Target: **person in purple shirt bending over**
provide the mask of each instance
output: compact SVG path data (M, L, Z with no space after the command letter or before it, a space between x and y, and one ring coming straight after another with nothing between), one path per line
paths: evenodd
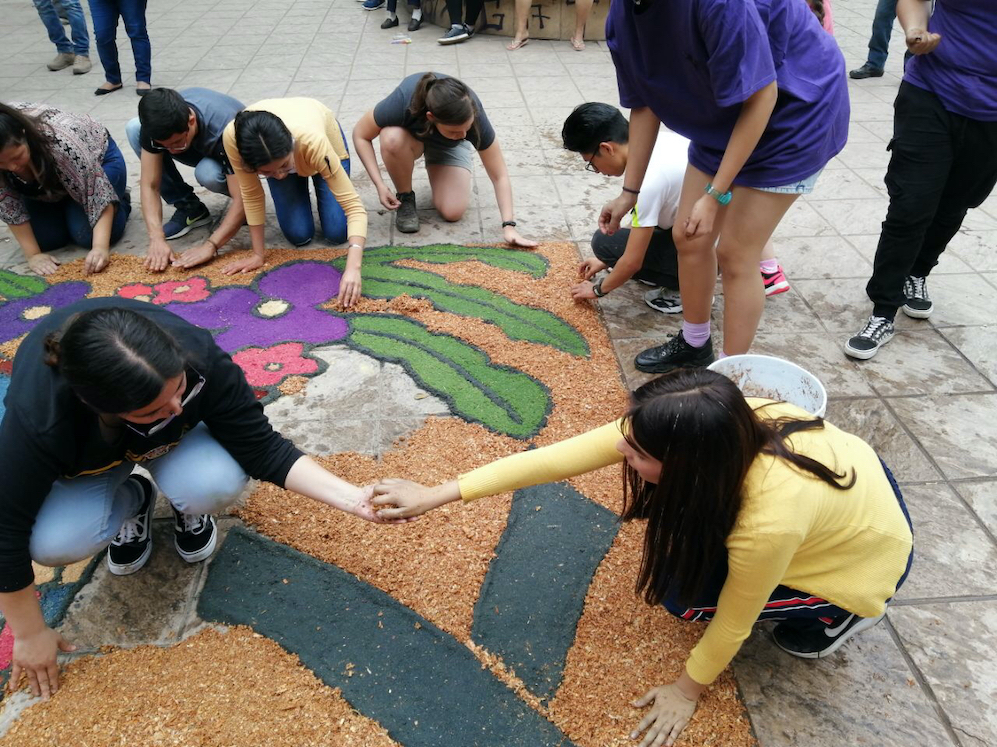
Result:
M706 366L714 360L710 329L710 313L719 260L726 302L722 355L744 353L750 348L766 299L758 266L763 247L798 196L812 191L819 173L847 140L849 106L843 56L806 4L797 0L620 0L610 6L606 36L616 66L621 105L630 108L630 154L621 195L603 207L599 225L607 234L617 231L621 217L635 206L660 123L690 139L689 158L673 234L676 243L684 322L680 333L665 344L641 352L635 359L636 369L659 374L681 366Z
M923 0L898 0L897 12L911 57L895 103L894 134L889 146L892 155L885 178L890 200L874 261L873 275L865 288L874 308L861 330L845 342L845 353L852 358L871 359L894 335L894 319L899 308L910 318L929 318L934 308L926 287L926 278L961 225L969 208L978 207L992 192L997 181L997 32L994 0L937 0L929 23L929 3Z

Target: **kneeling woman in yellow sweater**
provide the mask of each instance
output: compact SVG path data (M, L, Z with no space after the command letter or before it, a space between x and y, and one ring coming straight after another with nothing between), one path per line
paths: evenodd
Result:
M412 517L459 498L465 501L570 477L623 461L625 489L621 519L647 519L642 564L636 587L650 604L661 604L682 619L711 621L677 681L650 689L635 705L653 707L630 735L643 746L673 744L693 713L699 696L729 663L757 620L783 619L773 632L778 647L798 657L817 658L833 653L849 636L873 626L883 617L887 603L906 578L912 557L912 532L907 511L894 478L867 443L789 404L744 397L730 379L706 369L679 369L635 391L634 403L623 419L553 445L509 456L432 489L394 478L376 485L374 504L382 506L381 518Z
M350 180L350 154L342 128L331 111L318 100L307 98L286 98L261 101L241 111L223 132L223 145L233 171L239 183L252 242L252 256L229 264L224 271L228 274L252 271L264 265L265 195L260 178L267 178L279 226L287 240L296 246L308 244L316 234L309 192L309 177L313 182L323 237L334 243L350 242L346 266L341 282L339 296L342 306L351 306L360 296L360 268L367 230L367 213Z

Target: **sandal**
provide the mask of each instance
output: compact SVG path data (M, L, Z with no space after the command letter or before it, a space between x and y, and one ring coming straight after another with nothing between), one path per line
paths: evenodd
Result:
M102 96L107 95L114 92L122 89L123 84L118 84L110 88L99 87L94 90L94 96Z
M527 45L530 39L531 38L527 36L521 40L515 39L510 43L505 48L510 51L515 51Z
M571 45L575 51L584 51L585 47L584 39L577 39L573 37L570 40Z

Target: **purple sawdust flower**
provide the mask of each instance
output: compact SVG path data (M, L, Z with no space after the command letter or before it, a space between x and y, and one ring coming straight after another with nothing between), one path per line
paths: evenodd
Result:
M337 296L341 274L330 265L318 262L303 261L287 263L259 276L250 287L227 287L214 291L208 299L191 303L170 303L163 307L192 323L214 333L217 344L229 353L248 347L266 348L279 343L298 342L316 345L337 341L348 334L348 325L344 319L318 307Z
M0 344L15 339L28 332L43 318L54 310L71 304L85 298L90 289L89 283L76 281L60 283L49 287L41 293L27 298L21 298L0 304Z

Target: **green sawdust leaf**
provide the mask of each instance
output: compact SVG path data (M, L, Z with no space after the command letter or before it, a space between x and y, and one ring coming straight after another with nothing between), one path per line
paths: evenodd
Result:
M18 298L25 298L40 294L50 286L42 279L37 277L20 275L6 270L0 270L0 297L10 300Z
M495 268L526 273L535 278L540 278L546 275L549 265L546 259L541 255L527 251L498 247L468 247L450 244L419 247L417 248L388 246L364 251L364 265L374 262L384 264L402 260L413 260L431 263L446 263L464 261L478 261Z
M380 359L401 364L420 386L447 401L454 413L466 420L479 422L493 430L520 439L527 439L536 434L545 422L552 405L548 392L542 384L523 372L504 366L493 364L484 352L454 337L429 332L422 324L401 316L364 314L347 316L352 330L347 340L351 346Z
M495 324L512 340L521 340L550 346L577 356L589 355L589 345L577 330L550 312L516 303L501 295L479 287L452 283L439 275L419 269L393 266L389 264L365 263L363 274L363 293L368 297L389 299L404 295L429 300L437 309L468 317L476 318Z

